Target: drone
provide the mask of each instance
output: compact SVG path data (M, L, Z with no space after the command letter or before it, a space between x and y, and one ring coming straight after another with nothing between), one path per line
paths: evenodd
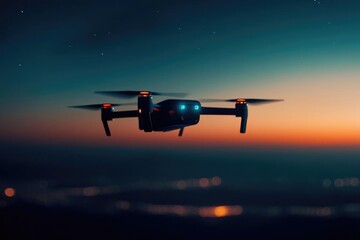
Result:
M114 107L126 105L136 105L136 103L126 103L122 104L112 103L92 104L88 105L68 106L71 108L77 108L89 110L101 110L101 120L103 124L106 136L111 136L111 134L108 122L119 118L137 118L139 130L146 132L163 132L179 130L178 136L182 136L185 128L199 123L200 119L200 115L229 115L241 118L240 125L240 133L245 134L246 130L248 115L248 104L258 105L259 104L283 101L282 99L268 99L246 98L222 99L203 99L199 100L177 99L169 99L156 103L153 102L153 96L167 96L181 98L187 95L183 93L164 93L145 91L96 91L95 93L113 97L129 99L137 97L137 109L126 111L115 111ZM235 102L234 108L212 107L203 107L200 102Z

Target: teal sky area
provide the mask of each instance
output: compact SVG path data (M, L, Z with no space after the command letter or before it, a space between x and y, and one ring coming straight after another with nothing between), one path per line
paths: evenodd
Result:
M106 102L122 102L123 100L92 94L98 90L146 90L170 92L188 92L191 99L206 98L233 98L237 97L284 98L285 102L252 109L247 140L241 139L245 143L255 142L284 144L289 141L293 144L348 145L359 146L360 124L360 72L360 5L359 1L295 0L249 1L22 1L3 3L0 12L0 106L4 110L0 122L1 137L3 141L44 141L80 143L97 139L100 143L104 139L100 116L92 112L77 111L66 106ZM215 121L212 117L198 129L188 130L190 141L201 142L205 137L210 145L216 138L216 134L224 135L224 143L238 138L238 127L235 120L218 120L226 129L220 127L212 133L207 132ZM113 123L113 127L123 129L118 131L132 136L130 143L154 141L136 129L138 123L125 120L123 124ZM176 134L168 133L161 134L155 133L155 142L176 141ZM119 135L112 140L114 144L123 141ZM332 121L334 111L339 112Z

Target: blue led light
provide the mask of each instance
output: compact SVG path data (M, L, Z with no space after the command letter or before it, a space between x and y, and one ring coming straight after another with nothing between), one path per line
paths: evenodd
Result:
M181 110L185 110L186 108L187 107L183 104L179 106L181 107L180 108Z
M195 110L199 110L200 106L199 108L199 105L195 105L194 108Z

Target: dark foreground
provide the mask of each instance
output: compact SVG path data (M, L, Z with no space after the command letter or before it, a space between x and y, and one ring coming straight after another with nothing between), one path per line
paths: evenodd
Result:
M138 213L125 213L114 215L90 214L67 208L47 208L39 206L18 204L1 210L1 239L360 239L359 226L360 220L346 217L321 219L310 217L285 217L267 218L233 217L218 219L201 219L193 217L185 218L174 216L156 216Z
M130 150L102 148L97 149L57 147L7 145L3 144L2 153L7 157L0 161L0 239L360 239L360 232L358 227L360 223L360 151L348 149L328 150L324 149L280 150L239 150L207 151L203 149L191 150ZM13 195L10 189L15 191Z

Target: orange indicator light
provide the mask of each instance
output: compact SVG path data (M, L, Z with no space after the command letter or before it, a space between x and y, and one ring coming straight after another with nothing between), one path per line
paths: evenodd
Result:
M103 108L111 108L111 104L108 103L104 103L106 104L103 104Z
M239 99L236 99L236 102L241 104L245 104L246 102L246 100L241 98L237 98Z

